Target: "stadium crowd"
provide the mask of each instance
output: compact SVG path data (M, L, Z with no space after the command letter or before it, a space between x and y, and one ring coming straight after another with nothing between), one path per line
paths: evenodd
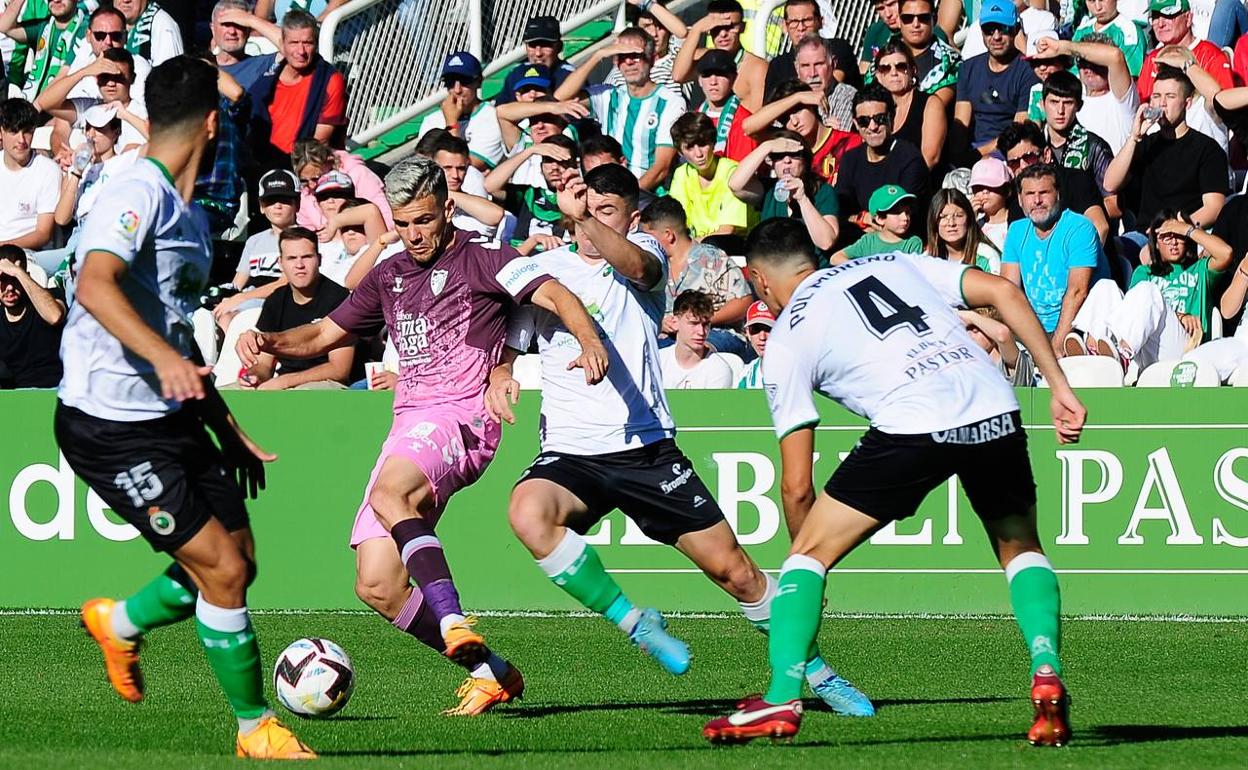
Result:
M418 127L415 150L441 166L452 195L455 227L533 256L570 243L572 223L557 196L571 178L602 164L623 164L637 177L643 194L637 227L660 241L669 262L661 361L667 388L760 387L758 367L774 317L754 297L740 265L745 235L762 220L798 218L829 265L898 250L974 265L1021 285L1060 357L1096 360L1111 384L1132 383L1154 363L1189 360L1221 382L1248 380L1248 324L1240 323L1248 290L1248 199L1239 194L1248 165L1248 10L1237 0L1093 0L1047 3L1043 0L879 0L859 48L830 35L826 0L787 0L776 50L751 50L754 1L712 0L689 19L672 14L661 0L627 0L626 27L575 65L565 60L559 20L536 15L524 27L525 60L508 72L494 101L483 99L483 64L467 51L447 55L440 73L446 96ZM143 84L153 65L189 51L217 66L220 109L213 161L200 169L194 193L216 237L218 278L193 320L195 337L222 388L394 388L398 355L386 339L365 340L312 361L267 359L243 369L232 351L245 330L282 331L329 314L377 263L402 251L380 170L346 151L347 81L318 50L318 19L301 2L221 0L200 20L189 3L163 9L155 0L9 0L0 16L1 87L9 97L0 103L0 386L51 387L59 380L58 340L72 291L75 238L106 179L143 156L148 130ZM1016 386L1038 384L1030 358L992 311L962 312L968 329ZM312 4L321 17L342 0Z

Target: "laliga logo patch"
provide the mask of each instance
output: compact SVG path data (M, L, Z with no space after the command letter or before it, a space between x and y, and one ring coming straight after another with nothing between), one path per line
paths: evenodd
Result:
M439 295L445 286L448 275L448 270L434 270L431 276L430 283L430 288L435 296Z
M121 214L118 221L118 225L125 234L132 235L136 233L140 222L138 214L132 210L127 210Z
M154 506L149 509L149 525L154 532L159 535L166 536L172 533L176 527L176 521L172 514L171 514Z

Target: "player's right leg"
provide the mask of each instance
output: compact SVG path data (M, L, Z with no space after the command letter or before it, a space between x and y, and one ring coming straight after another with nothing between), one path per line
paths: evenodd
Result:
M557 462L535 463L513 490L509 507L509 520L516 535L532 554L547 577L586 608L598 613L619 627L635 645L655 658L665 670L678 675L685 673L691 664L688 646L667 631L666 623L657 610L636 608L606 571L597 553L579 533L566 525L574 521L582 525L595 521L602 516L565 485L577 486L588 498L594 483L588 465L577 458L559 456ZM556 473L563 483L552 478Z
M420 590L411 585L410 576L398 553L393 540L382 531L378 536L365 539L356 543L356 593L359 598L400 630L410 635L440 655L445 655L445 646L438 620ZM497 705L521 697L524 689L524 681L518 669L491 651L484 662L468 669L470 675L460 688L460 704L442 713L455 716L473 716L481 714Z
M770 685L763 697L746 701L742 708L728 716L713 720L704 727L703 736L714 742L741 742L760 737L792 737L800 727L802 709L800 697L805 679L807 657L819 631L827 570L885 524L822 492L817 498L793 543L789 556L783 564L777 592L771 604L771 624L769 640Z

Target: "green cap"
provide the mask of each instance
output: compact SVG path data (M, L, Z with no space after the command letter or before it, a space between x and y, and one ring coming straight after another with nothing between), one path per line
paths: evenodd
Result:
M876 216L893 208L899 203L905 200L912 200L917 197L913 194L909 193L901 187L896 185L885 185L873 192L869 200L869 211L872 216Z
M1149 0L1149 9L1150 13L1160 13L1166 15L1173 15L1191 11L1190 0Z

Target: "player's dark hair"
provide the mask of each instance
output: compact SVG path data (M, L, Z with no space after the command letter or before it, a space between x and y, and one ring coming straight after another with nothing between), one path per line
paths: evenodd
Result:
M580 144L580 154L582 158L589 155L606 154L621 163L624 159L623 150L619 141L607 134L599 134L583 140Z
M101 57L118 64L126 66L130 73L128 82L132 85L136 79L136 74L135 61L133 55L127 50L123 48L111 48L103 51ZM203 57L193 57L199 59Z
M599 194L608 195L616 195L624 199L630 209L635 210L638 206L640 194L640 190L637 178L631 171L623 166L614 164L602 164L585 174L584 181L588 187Z
M890 93L881 85L877 82L873 82L858 90L853 98L852 105L853 112L856 116L858 106L870 103L879 103L884 105L885 111L889 118L887 126L891 132L892 121L896 111L896 105Z
M736 0L711 0L707 3L706 10L706 14L709 15L717 13L735 13L744 16L744 11L741 3Z
M10 132L33 132L38 125L39 113L31 103L20 97L13 97L0 102L0 129Z
M671 130L671 138L678 151L686 146L715 145L717 136L715 126L709 116L702 112L693 111L682 114L673 124Z
M1007 126L998 137L998 148L1003 154L1007 154L1010 150L1022 141L1027 141L1040 150L1048 146L1041 128L1035 123L1030 121L1014 122Z
M675 298L671 315L678 316L689 314L698 320L709 320L714 314L714 302L711 295L701 291L690 289L682 292Z
M685 209L679 200L670 196L663 196L655 199L641 212L640 223L643 227L650 228L666 226L680 232L688 233L687 216Z
M89 15L88 28L90 28L99 17L111 15L118 19L124 33L127 23L124 14L111 5L101 5Z
M305 240L311 242L314 247L318 247L318 240L316 234L306 227L296 225L287 228L281 231L278 238L279 251L282 244L287 242Z
M0 244L0 260L6 260L15 264L25 270L27 266L27 256L24 249L13 244L8 243L4 244Z
M1083 102L1083 92L1082 83L1076 75L1067 70L1058 70L1050 75L1043 84L1042 93L1043 99L1052 96L1067 99L1072 99L1080 106Z
M470 151L468 143L463 139L445 131L439 138L432 148L431 157L439 152L445 152L466 157L470 157Z
M220 98L217 91L218 70L206 62L183 55L172 58L153 68L146 81L145 96L152 138L165 131L176 131L184 126L201 122L204 117L218 109Z
M1195 91L1194 85L1189 77L1180 69L1164 64L1157 64L1157 74L1154 79L1154 84L1163 81L1172 81L1178 83L1184 98L1191 98Z
M758 264L808 266L813 269L818 267L817 250L805 225L796 219L784 217L765 220L751 231L746 242L745 255L748 264Z

